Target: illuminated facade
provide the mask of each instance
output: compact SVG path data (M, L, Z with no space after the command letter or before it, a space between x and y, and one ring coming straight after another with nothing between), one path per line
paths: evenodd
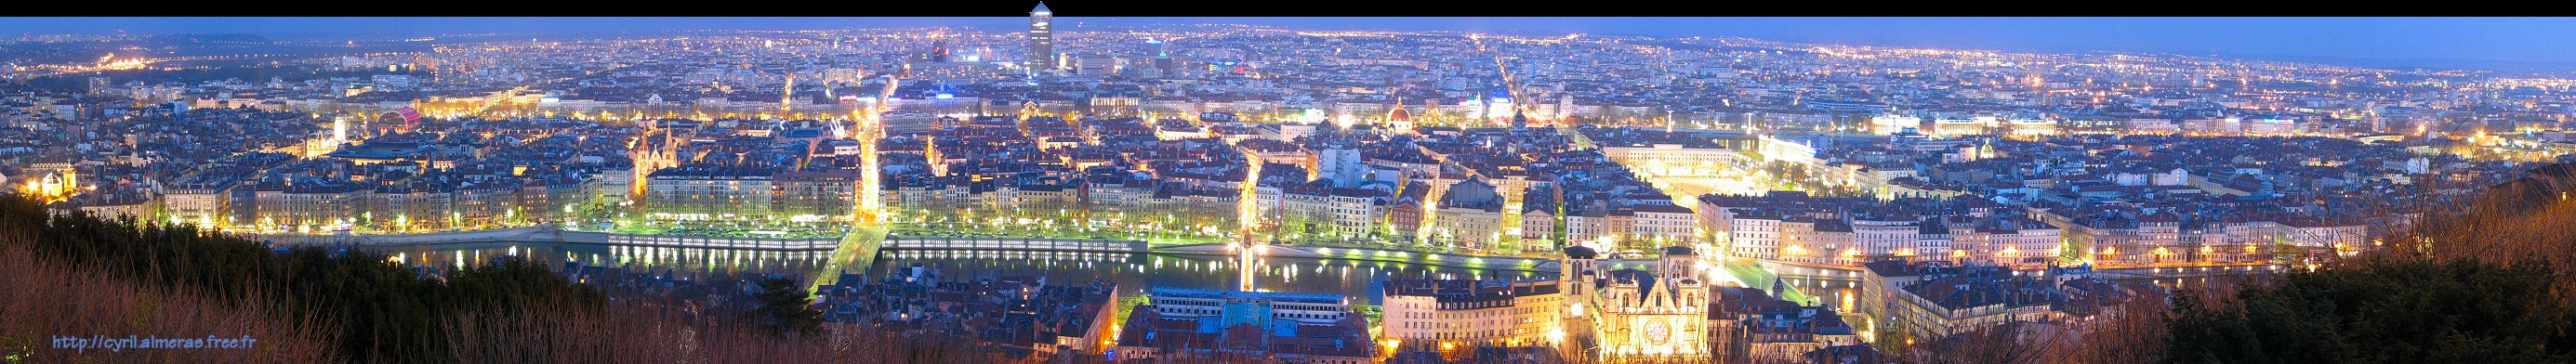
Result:
M58 201L78 193L78 174L74 169L65 168L58 171L48 171L43 174L34 176L28 180L22 189L25 194L36 198L42 201Z
M774 172L764 169L699 166L663 169L652 173L646 186L645 200L652 218L668 220L725 220L770 217L772 212L772 203L776 193Z
M1456 183L1449 188L1435 210L1430 241L1441 246L1487 247L1500 240L1504 201L1493 186L1482 181L1472 179Z
M815 219L832 219L848 215L857 200L860 175L857 170L837 169L822 171L793 171L780 173L773 181L778 192L773 201L777 216L789 216L792 220Z
M347 222L365 212L372 189L367 186L324 179L310 179L305 183L262 184L252 187L256 190L251 193L256 202L251 208L255 213L257 227L303 232ZM237 216L234 222L251 221L249 217ZM314 183L310 182L339 182L335 183Z
M229 217L226 213L230 208L230 201L232 185L200 184L177 184L164 189L164 214L172 223L197 225L201 227L214 227L229 226Z
M1484 346L1518 347L1554 344L1565 337L1558 323L1564 300L1558 282L1546 280L1513 281L1394 279L1387 282L1384 297L1384 335L1389 338L1419 345Z
M1694 249L1679 246L1665 247L1656 272L1629 269L1601 272L1593 261L1594 253L1590 248L1578 246L1566 248L1567 258L1560 264L1566 292L1581 292L1569 294L1567 310L1569 327L1588 327L1603 357L1654 358L1689 361L1708 358L1709 352L1706 311L1709 303L1709 286L1699 278L1700 263Z

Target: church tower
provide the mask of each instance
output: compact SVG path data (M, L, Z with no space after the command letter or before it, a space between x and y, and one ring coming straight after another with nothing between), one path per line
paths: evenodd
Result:
M1565 256L1560 262L1559 273L1560 292L1566 296L1564 302L1578 304L1598 289L1594 284L1598 275L1596 262L1597 254L1592 248L1580 245L1570 245L1563 249Z
M1664 255L1660 258L1658 266L1658 276L1668 278L1684 278L1699 279L1699 258L1694 249L1686 246L1671 246L1664 248Z
M1563 249L1564 256L1560 261L1558 283L1561 296L1558 309L1559 324L1569 337L1583 338L1592 337L1597 320L1602 314L1602 303L1598 299L1602 290L1597 285L1601 280L1594 260L1598 255L1593 249L1580 245L1569 245Z

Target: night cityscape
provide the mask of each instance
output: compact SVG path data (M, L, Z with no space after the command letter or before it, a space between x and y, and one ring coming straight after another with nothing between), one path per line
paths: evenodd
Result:
M2360 18L1527 18L1152 18L1062 17L1038 3L1021 18L12 18L0 27L0 282L0 358L10 362L1752 363L2576 362L2576 75L2576 19ZM2221 23L2264 29L2241 34L2200 29Z

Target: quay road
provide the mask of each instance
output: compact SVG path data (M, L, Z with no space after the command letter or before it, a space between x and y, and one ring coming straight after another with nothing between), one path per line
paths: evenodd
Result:
M2120 280L2193 278L2284 269L2286 264L2265 262L2261 263L2172 263L2141 265L2093 265L2091 275L2098 278ZM1816 279L1846 281L1858 281L1862 278L1860 267L1839 265L1752 259L1744 258L1735 260L1754 266L1755 270L1773 273L1777 276L1798 279ZM1770 277L1757 277L1759 281L1767 283ZM1737 263L1729 263L1729 270L1735 270ZM2038 269L2016 269L2022 271L2034 271Z
M622 234L599 232L569 231L550 226L535 226L486 230L401 234L325 235L311 234L232 234L237 237L266 242L276 246L303 246L373 248L427 245L507 242L585 244L623 246L784 251L814 251L838 249L843 238L776 238Z
M1511 256L1481 256L1364 248L1281 245L1255 245L1250 249L1257 249L1256 254L1266 257L1326 259L1385 262L1494 270L1555 271L1558 264L1555 259ZM1222 256L1231 256L1236 254L1227 243L1214 243L1180 246L1172 246L1140 252L1147 253Z
M316 246L366 248L383 248L482 243L562 243L618 246L776 251L833 251L822 272L838 272L844 269L872 267L884 251L962 250L967 251L1048 251L1109 253L1194 255L1227 257L1239 255L1242 245L1229 243L1153 246L1142 241L1027 238L889 238L885 227L859 227L839 238L796 239L615 234L596 232L567 231L552 227L527 227L473 231L411 234L356 235L240 234L236 236L283 246ZM1257 255L1265 257L1349 260L1490 270L1549 272L1559 269L1554 257L1471 255L1341 246L1253 245ZM1769 290L1777 280L1808 280L1859 281L1859 267L1715 257L1706 271L1712 282L1733 282L1742 286ZM2130 266L2095 266L2095 277L2121 280L2190 278L2282 269L2280 264L2248 263L2244 264L2177 264ZM1791 285L1773 295L1798 302L1814 302L1819 299ZM1601 260L1607 266L1650 266L1655 260ZM816 277L817 286L836 283L839 274L821 274Z

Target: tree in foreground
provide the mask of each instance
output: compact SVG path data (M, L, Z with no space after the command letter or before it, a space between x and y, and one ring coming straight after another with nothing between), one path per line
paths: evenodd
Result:
M2469 260L2440 260L2379 256L2349 262L2330 269L2289 274L2274 284L2244 286L2228 299L2211 299L2186 292L2175 300L2177 314L2171 322L2170 359L2180 362L2276 363L2333 362L2356 363L2447 362L2521 363L2576 362L2576 336L2571 336L2571 312L2553 283L2561 275L2551 265L2534 262L2508 265Z
M821 333L821 311L811 308L810 295L802 287L799 280L783 276L773 276L756 282L759 289L755 296L757 306L750 311L748 319L763 332L775 335L782 334L793 334L811 337Z

